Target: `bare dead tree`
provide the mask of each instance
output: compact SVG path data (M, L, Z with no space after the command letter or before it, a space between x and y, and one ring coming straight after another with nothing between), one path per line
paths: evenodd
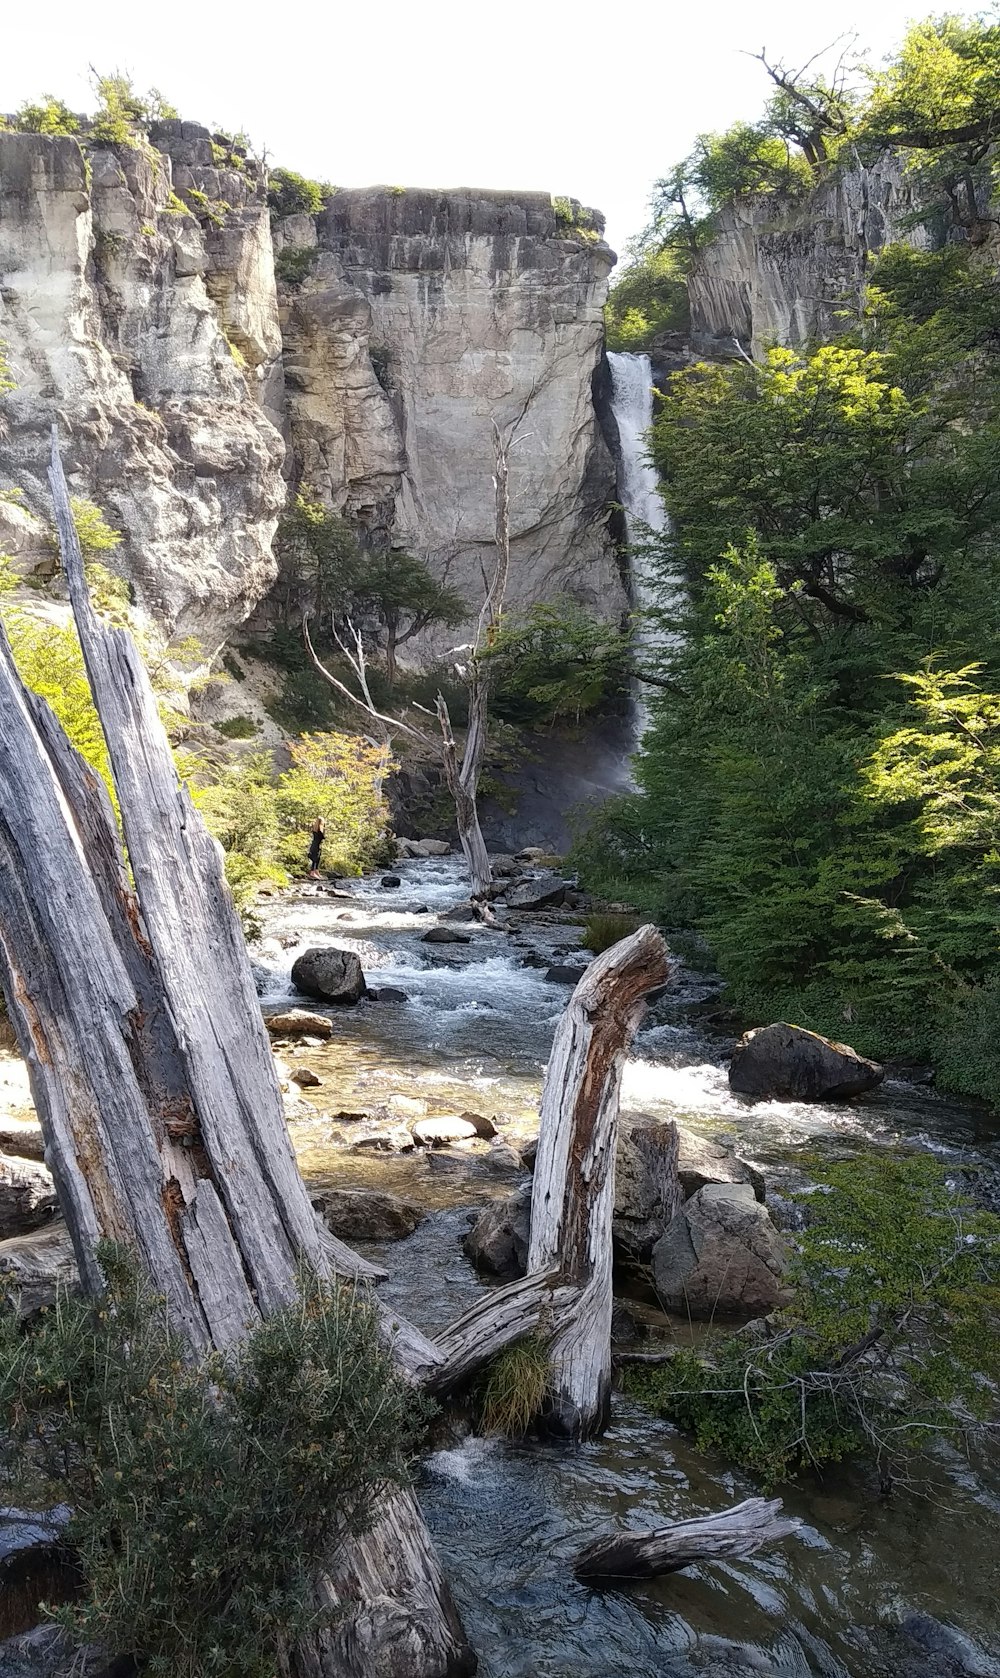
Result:
M368 680L363 637L353 624L348 625L349 640L334 629L334 637L352 672L354 686L333 674L317 655L306 618L302 623L305 646L316 671L344 698L375 721L385 739L395 732L409 737L441 762L448 791L454 801L459 838L469 871L473 898L485 898L493 878L478 815L479 783L488 748L491 677L486 657L499 633L509 579L510 563L510 496L509 455L515 443L525 435L520 431L532 396L531 391L513 423L503 428L495 418L491 421L495 515L492 569L482 573L484 595L473 639L457 669L469 692L468 723L463 746L457 741L447 701L439 690L435 704L436 731L415 722L411 715L380 712L373 699Z

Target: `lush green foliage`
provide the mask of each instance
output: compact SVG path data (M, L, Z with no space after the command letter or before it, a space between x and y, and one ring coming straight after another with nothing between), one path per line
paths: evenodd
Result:
M773 1484L800 1469L866 1450L888 1475L907 1453L918 1452L943 1437L962 1442L997 1419L997 1384L1000 1368L1000 1218L978 1210L950 1184L942 1167L928 1156L873 1156L826 1168L817 1189L801 1197L809 1210L793 1268L794 1304L765 1332L717 1340L708 1356L683 1351L659 1370L630 1379L632 1390L693 1433L703 1448L719 1450Z
M638 351L649 348L656 338L665 333L686 331L689 321L687 289L677 252L673 248L641 249L611 284L605 309L606 346L613 351Z
M167 1322L165 1310L122 1249L104 1247L100 1255L109 1287L99 1304L64 1297L25 1334L7 1312L0 1319L0 1398L5 1466L27 1507L63 1501L73 1509L66 1537L82 1572L82 1594L56 1615L80 1641L138 1657L145 1671L181 1678L272 1678L291 1640L320 1613L310 1592L310 1574L337 1534L364 1529L385 1486L406 1483L423 1422L419 1402L395 1370L380 1337L374 1311L351 1292L303 1280L299 1300L257 1328L234 1353L192 1366Z
M17 131L30 132L51 136L72 136L79 132L80 120L63 102L51 94L46 94L37 102L25 101L11 118L10 126Z
M628 684L631 644L628 634L569 600L537 604L521 614L508 614L485 655L493 684L495 714L522 726L571 719L577 723L584 716L619 704Z
M296 289L300 287L315 267L320 255L318 246L284 246L275 256L274 269L276 276L286 284Z
M281 854L289 867L301 866L307 852L312 824L316 816L326 820L327 842L323 865L340 874L355 874L391 859L388 838L388 811L383 794L383 781L393 766L388 747L373 744L359 735L329 732L305 734L288 745L293 765L277 782L277 810L285 836Z
M586 919L583 942L583 947L595 955L599 955L639 929L642 920L633 915L612 910L592 912Z
M320 183L291 170L278 168L270 172L268 201L274 215L280 218L301 213L315 216L324 209L326 199L331 195L334 189L326 183Z

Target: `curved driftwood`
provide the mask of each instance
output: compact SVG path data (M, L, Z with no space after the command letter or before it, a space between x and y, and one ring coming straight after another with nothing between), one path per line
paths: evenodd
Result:
M93 1251L101 1236L131 1243L169 1303L172 1318L195 1354L228 1344L295 1295L297 1265L305 1261L321 1276L370 1277L379 1273L325 1230L302 1183L284 1121L278 1084L237 917L222 874L221 855L178 780L142 661L128 632L103 625L91 608L54 434L50 479L63 558L90 683L107 740L135 889L124 872L116 823L100 780L73 752L54 718L21 684L0 630L0 977L31 1080L53 1172L85 1283L101 1286ZM390 1678L396 1648L407 1646L407 1678L440 1678L469 1671L474 1661L417 1505L406 1493L386 1498L374 1530L340 1550L320 1588L346 1608L334 1641L321 1633L303 1640L291 1669L303 1678L345 1672L343 1653L350 1646L355 1678ZM383 1312L396 1359L412 1378L442 1361L437 1348L409 1324Z
M614 1169L621 1076L626 1054L645 1009L645 996L667 983L670 969L665 940L648 924L600 955L583 974L557 1028L544 1082L532 1197L528 1274L557 1269L579 1294L552 1339L553 1414L568 1433L584 1437L599 1431L606 1421L611 1376L612 1232Z
M427 1374L423 1383L429 1392L439 1396L468 1380L508 1346L541 1328L551 1329L567 1318L574 1308L579 1290L571 1285L560 1285L558 1269L525 1277L504 1287L489 1291L465 1314L436 1338L435 1344L443 1360Z
M781 1501L752 1498L727 1510L644 1532L612 1532L597 1539L578 1554L574 1563L574 1572L580 1580L647 1579L703 1561L746 1556L791 1534L803 1524L800 1519L783 1515Z

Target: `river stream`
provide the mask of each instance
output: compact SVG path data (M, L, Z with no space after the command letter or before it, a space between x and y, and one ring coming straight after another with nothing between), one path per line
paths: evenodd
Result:
M605 1593L576 1584L569 1564L576 1549L608 1523L650 1525L723 1507L757 1490L748 1479L619 1395L606 1437L580 1448L459 1436L425 1463L420 1497L486 1678L728 1678L752 1674L788 1678L1000 1678L1000 1626L997 1611L1000 1466L940 1449L915 1486L885 1500L862 1473L845 1470L784 1490L785 1506L805 1521L798 1533L771 1552ZM384 1154L351 1150L366 1125L409 1123L417 1116L470 1111L498 1117L500 1134L513 1140L533 1134L546 1054L568 991L523 962L527 950L502 933L467 924L468 944L426 945L422 934L467 894L457 860L401 864L398 890L359 880L335 897L309 887L273 900L258 951L265 1003L289 1002L291 961L308 945L333 943L358 952L372 988L397 987L407 998L330 1011L335 1036L282 1051L290 1065L308 1065L322 1080L291 1106L291 1129L303 1169L310 1181L386 1188L421 1202L431 1213L407 1241L365 1249L392 1273L382 1292L429 1332L460 1314L484 1285L460 1250L474 1207L518 1181L490 1171L488 1150ZM690 1021L691 1004L711 994L711 982L685 973L646 1019L625 1072L622 1104L737 1143L740 1154L765 1169L770 1190L801 1179L810 1158L902 1144L930 1147L950 1162L1000 1158L994 1122L986 1112L889 1080L874 1100L842 1106L744 1102L729 1093L724 1064L727 1045ZM579 937L578 928L541 923L534 941L565 957Z

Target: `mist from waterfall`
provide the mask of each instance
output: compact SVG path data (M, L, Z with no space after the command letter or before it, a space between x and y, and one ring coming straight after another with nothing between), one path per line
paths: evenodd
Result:
M653 572L650 557L642 551L651 536L660 534L667 525L667 516L659 490L659 478L649 454L648 434L653 418L653 385L651 361L647 354L608 351L613 411L619 437L618 492L625 513L626 533L630 548L630 592L636 616L635 643L641 659L655 665L658 655L676 642L676 637L656 626L644 613L648 608L665 603L662 582ZM650 719L642 684L637 682L634 704L635 745L639 746Z

